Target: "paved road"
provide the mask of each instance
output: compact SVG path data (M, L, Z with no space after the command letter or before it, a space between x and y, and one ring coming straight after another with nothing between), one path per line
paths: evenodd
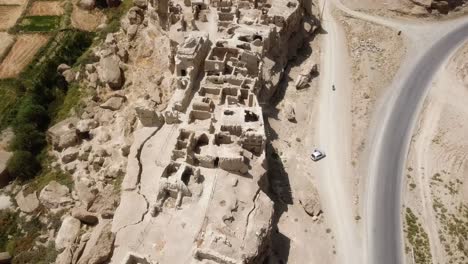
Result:
M468 19L434 43L427 43L433 45L420 57L415 65L408 74L404 75L397 88L399 92L394 99L389 101L386 110L387 114L385 119L380 122L374 143L369 174L371 179L369 195L368 222L368 264L394 264L403 263L403 251L401 217L401 178L415 121L420 111L422 103L427 93L430 83L440 67L459 45L468 39Z

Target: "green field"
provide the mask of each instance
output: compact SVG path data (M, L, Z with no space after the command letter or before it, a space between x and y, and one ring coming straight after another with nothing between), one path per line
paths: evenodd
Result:
M60 27L60 23L61 17L59 16L26 16L28 17L24 17L22 21L17 25L17 29L18 31L27 32L48 32L53 31L59 28Z

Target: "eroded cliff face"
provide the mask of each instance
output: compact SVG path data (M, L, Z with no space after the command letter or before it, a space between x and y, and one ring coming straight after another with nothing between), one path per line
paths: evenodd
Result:
M48 132L56 155L60 160L54 165L72 173L75 180L91 193L84 210L91 208L97 194L121 190L119 206L101 196L99 206L93 214L98 217L98 226L86 228L88 237L76 239L60 257L66 261L68 257L87 260L92 258L92 245L86 245L90 235L95 243L102 235L113 244L112 254L104 256L113 263L133 263L137 260L143 263L200 263L207 260L217 263L260 263L269 252L272 227L273 203L267 194L269 189L266 174L265 150L266 140L261 103L273 95L289 59L302 44L302 36L313 31L315 27L311 21L304 24L306 11L300 1L213 1L209 4L199 1L151 1L135 0L134 5L122 21L122 30L108 35L104 43L94 50L94 62L86 65L80 81L90 87L92 94L80 115L62 122ZM114 178L124 177L120 186L116 185ZM112 238L101 233L110 227ZM80 207L85 203L78 200L72 207Z

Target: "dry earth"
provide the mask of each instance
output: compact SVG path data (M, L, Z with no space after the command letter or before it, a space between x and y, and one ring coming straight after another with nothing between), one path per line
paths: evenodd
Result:
M0 31L5 31L12 27L16 24L16 22L21 15L23 8L20 6L12 6L14 5L8 6L1 6L0 4Z
M6 54L6 53L14 42L14 40L13 36L5 32L0 32L0 63L2 59Z
M76 6L77 1L73 1L73 10L71 16L71 22L73 27L86 31L94 31L105 19L105 17L103 13L98 9L94 9L91 11L84 10Z
M49 36L44 34L25 34L23 35L19 35L15 43L8 54L5 58L0 65L0 78L8 78L17 76L22 70L26 66L30 63L34 56L41 47L47 43Z
M0 0L0 6L5 5L22 5L26 4L28 0Z
M425 232L430 243L425 247L407 240L406 246L408 259L415 258L417 263L423 257L428 259L432 258L432 263L466 263L468 256L468 125L468 106L465 101L468 96L468 45L466 45L449 60L449 65L440 71L433 84L425 103L424 108L414 135L412 139L406 173L405 196L404 200L405 206L413 212L421 226L419 234L415 234L407 231L407 237L414 235L421 237L424 242ZM405 227L408 231L408 220ZM414 247L414 253L410 250Z
M276 203L281 209L276 210L280 212L278 216L278 232L274 233L273 244L273 252L279 263L302 263L306 258L308 263L336 263L335 241L333 231L328 224L327 212L316 218L307 214L301 204L312 190L316 188L319 175L318 171L312 170L306 161L310 160L309 155L311 150L305 147L307 138L313 138L318 129L318 126L311 126L311 130L305 129L310 124L318 124L317 118L319 109L319 76L311 81L307 88L299 90L295 88L295 83L303 67L310 61L319 62L321 53L318 45L321 41L320 37L306 43L302 49L298 52L297 59L292 61L287 69L283 80L271 106L265 109L265 113L268 123L266 127L268 136L271 140L272 151L278 155L276 160L270 155L269 171L272 187L282 200ZM295 113L295 120L292 122L287 120L287 109L291 105Z
M35 16L59 16L64 14L64 10L63 8L64 2L58 1L37 1L32 3L31 7L29 10L28 15Z
M384 1L380 0L340 0L347 6L352 9L374 14L379 16L401 18L406 18L413 19L417 17L419 19L423 18L427 20L434 20L449 19L465 15L468 13L468 4L456 8L449 13L444 15L435 10L430 13L423 7L413 4L417 1L407 0L388 0Z
M367 137L371 119L380 99L382 100L387 91L386 89L391 83L400 65L402 59L406 52L405 43L404 39L394 30L355 18L349 17L338 11L336 16L344 27L348 44L348 51L351 62L351 70L352 84L348 87L336 87L336 89L352 89L351 109L352 117L352 165L354 172L354 177L352 189L354 203L359 206L360 200L359 194L364 186L360 182L367 166L361 162L365 159L365 150ZM360 215L359 210L355 215Z

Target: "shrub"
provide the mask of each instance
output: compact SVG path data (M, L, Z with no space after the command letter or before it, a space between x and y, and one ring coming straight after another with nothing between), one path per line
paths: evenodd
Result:
M45 134L37 129L34 125L28 124L24 124L17 128L16 134L11 144L11 148L14 150L21 150L28 151L32 153L36 153L40 152L42 148L46 145Z
M49 121L49 117L47 111L42 105L36 104L32 98L27 98L29 99L23 101L19 107L16 118L15 123L15 132L20 132L18 128L22 128L26 124L35 124L40 130L47 128Z
M9 160L7 164L7 169L10 176L16 177L22 180L32 179L41 168L40 165L31 152L27 151L23 151L15 151L12 156Z

